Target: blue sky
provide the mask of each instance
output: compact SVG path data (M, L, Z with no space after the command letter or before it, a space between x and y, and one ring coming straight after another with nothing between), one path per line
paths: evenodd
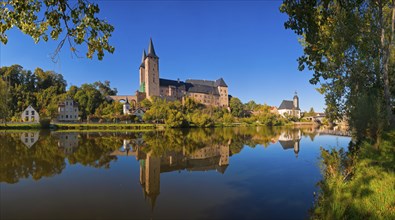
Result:
M213 80L223 77L229 87L229 93L245 102L250 100L275 106L279 106L283 99L291 99L297 90L300 100L300 108L307 111L311 107L318 111L322 111L324 107L324 97L315 90L316 86L309 84L312 73L308 71L299 72L297 68L298 64L296 60L303 52L295 34L290 30L285 30L283 23L288 17L278 11L281 1L131 1L127 0L109 1L97 1L101 9L100 17L105 18L116 28L110 41L115 48L114 54L106 54L101 62L96 59L78 58L72 55L67 44L62 50L59 63L52 62L50 55L56 48L57 42L41 42L35 45L32 39L15 29L8 32L9 39L7 45L1 44L0 65L5 66L20 64L26 69L33 70L37 67L62 73L68 83L68 86L107 80L111 81L111 86L117 88L120 95L133 94L138 88L138 70L143 49L148 49L149 38L152 37L159 60L161 78L176 79L202 79ZM84 56L85 47L80 47L81 56Z

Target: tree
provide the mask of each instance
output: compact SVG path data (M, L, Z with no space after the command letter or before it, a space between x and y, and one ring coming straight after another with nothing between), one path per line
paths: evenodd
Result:
M56 41L60 36L61 38L53 56L54 59L67 40L72 53L77 53L76 45L87 44L87 50L86 55L89 59L96 53L99 60L102 60L105 51L113 53L115 48L109 44L109 39L115 28L105 21L98 18L97 15L100 11L99 6L86 0L69 1L65 0L5 0L0 3L0 12L1 16L0 29L0 40L3 44L7 44L8 38L6 32L14 27L18 28L23 33L31 36L36 44L41 40L48 41L49 37Z
M257 106L258 108L258 104L256 104L256 102L252 100L248 102L245 104L245 110L254 111Z
M243 105L241 101L239 101L241 100L235 97L232 97L230 101L230 106L232 115L236 117L241 117L243 113Z
M388 122L395 117L391 112L391 102L395 94L389 94L390 86L394 87L394 83L389 81L395 73L393 46L391 44L393 37L394 8L393 1L383 0L375 1L371 0L331 1L307 1L285 0L279 10L289 15L289 19L285 23L285 27L293 30L300 38L305 54L299 58L299 71L306 67L314 72L310 83L315 84L321 83L320 93L324 94L327 106L326 113L328 118L333 121L347 115L350 120L350 125L356 127L356 121L361 120L368 122L363 126L378 127L387 127ZM373 114L367 115L363 113L365 105L370 105L374 110ZM370 128L365 127L360 129L366 131ZM362 116L367 116L367 118L358 118Z
M79 104L79 109L81 116L81 118L85 119L89 115L90 115L94 114L97 108L104 102L104 98L100 92L91 84L83 84L79 90L77 92L74 97L74 100L78 102Z
M6 124L8 115L7 100L8 87L6 82L0 77L0 110L1 120L3 120L4 124Z
M110 86L110 81L107 80L103 83L99 81L98 81L92 84L98 89L102 95L106 97L107 96L113 96L117 94L117 89L115 88L112 89Z

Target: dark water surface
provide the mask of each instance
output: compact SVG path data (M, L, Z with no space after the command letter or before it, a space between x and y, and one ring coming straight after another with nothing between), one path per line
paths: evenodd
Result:
M169 130L162 132L131 133L123 132L80 133L66 132L4 132L0 134L1 167L0 172L0 219L170 219L307 219L314 200L313 193L317 191L316 183L321 179L319 164L319 147L347 147L350 138L330 135L313 129L255 128L194 129L190 130Z

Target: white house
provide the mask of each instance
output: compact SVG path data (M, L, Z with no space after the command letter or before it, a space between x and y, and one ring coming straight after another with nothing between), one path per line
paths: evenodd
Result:
M37 111L30 105L22 112L21 117L22 121L25 122L39 122L39 115Z
M39 132L24 132L23 134L22 132L20 138L22 142L23 143L29 148L30 148L38 141L39 137Z
M289 100L283 100L281 104L278 109L278 113L284 117L287 115L292 116L299 118L301 117L301 112L299 106L299 99L295 91L295 96L293 97L293 101Z
M298 157L298 154L300 149L301 131L299 130L289 130L282 132L279 138L279 142L283 149L286 150L290 149L294 149L295 156Z
M79 113L79 108L78 110L79 104L69 97L67 97L64 102L59 103L58 106L58 121L59 121L71 122L78 121L79 117L78 115Z

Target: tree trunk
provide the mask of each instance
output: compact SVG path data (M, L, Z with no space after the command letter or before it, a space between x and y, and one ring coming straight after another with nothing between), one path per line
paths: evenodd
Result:
M381 59L382 67L379 69L382 69L383 84L384 90L385 107L386 113L386 117L391 123L393 122L393 118L391 104L389 85L389 80L388 71L391 48L390 49L391 42L394 36L394 23L395 19L394 15L395 11L394 4L392 1L392 18L391 23L392 21L391 28L392 26L391 37L388 43L385 42L385 31L384 16L382 10L383 6L382 1L380 1L379 10L380 21L381 35Z

